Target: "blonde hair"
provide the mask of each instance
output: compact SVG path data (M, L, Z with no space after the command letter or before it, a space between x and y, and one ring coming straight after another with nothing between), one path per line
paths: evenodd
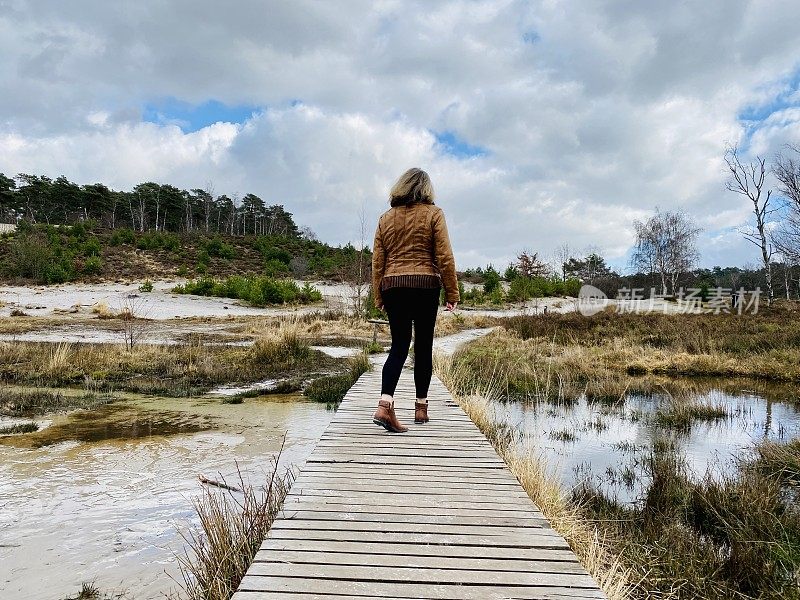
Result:
M426 172L418 168L411 168L401 175L390 191L390 204L392 207L416 203L434 204L434 191L430 178Z

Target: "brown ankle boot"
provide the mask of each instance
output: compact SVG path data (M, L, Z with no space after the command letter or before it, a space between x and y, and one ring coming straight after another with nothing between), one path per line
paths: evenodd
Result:
M408 431L408 427L403 426L398 420L395 413L394 408L391 402L384 400L380 400L378 404L378 408L374 414L373 418L373 422L378 425L383 426L387 431L395 433L402 433Z
M423 403L415 402L415 416L414 423L420 424L430 422L427 414L428 403Z

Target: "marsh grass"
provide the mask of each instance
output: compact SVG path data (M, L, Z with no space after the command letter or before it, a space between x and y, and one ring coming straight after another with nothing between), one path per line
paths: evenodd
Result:
M603 311L590 317L575 313L510 317L501 321L507 331L529 348L538 346L538 357L550 363L557 372L571 379L595 380L609 371L613 373L745 377L794 382L800 381L800 322L790 308L763 309L758 314L732 315L721 314L669 315L656 313L638 314L619 314L612 311Z
M791 486L800 487L800 440L796 439L787 443L779 443L771 441L765 441L757 445L755 449L755 459L753 463L754 469L766 476Z
M0 426L0 435L9 435L31 433L39 430L39 425L34 422L26 422L8 426Z
M722 475L711 469L699 479L692 474L683 459L672 449L661 453L651 452L642 463L644 470L641 476L648 481L643 498L634 505L620 503L616 498L605 495L587 481L574 494L575 501L585 507L585 517L595 523L614 542L613 551L642 578L637 590L638 597L795 599L800 597L800 517L796 501L778 477L762 475L757 460L739 459L734 473Z
M558 342L553 338L532 337L524 339L514 330L498 328L457 351L458 361L468 364L463 381L455 383L466 389L484 380L494 380L505 397L517 400L569 403L585 398L588 402L609 405L622 405L627 394L667 395L682 403L707 390L711 375L726 374L730 376L727 381L737 394L743 389L758 389L769 385L770 396L797 404L796 384L792 383L793 372L800 374L800 366L791 362L792 353L777 361L763 355L751 359L729 356L693 355L680 367L660 369L652 366L656 359L674 363L684 358L670 351L648 349L620 338L604 340L601 346L583 345L581 341ZM649 364L640 376L629 376L629 364ZM694 412L699 419L711 419L715 411L702 406ZM724 370L718 369L720 361L731 364ZM691 416L691 407L687 406L682 416ZM714 384L725 391L725 382ZM767 376L767 372L775 372L774 379Z
M271 469L266 475L266 484L258 487L246 479L237 466L238 480L235 485L242 492L206 487L194 501L194 507L200 522L199 528L180 533L187 544L185 552L177 557L182 577L182 597L191 600L227 600L234 594L280 510L293 481L292 471L279 472L280 451L272 460Z
M44 387L63 387L79 385L91 380L96 389L111 389L180 397L195 395L222 383L238 382L247 383L263 380L267 376L301 378L319 370L335 366L339 361L310 348L297 332L296 326L289 322L264 331L252 347L226 346L206 344L200 336L190 336L184 343L173 345L138 344L131 348L123 345L63 343L57 344L29 342L0 342L0 381Z
M280 365L286 369L291 369L297 364L307 361L313 352L307 343L303 340L299 323L295 320L285 320L279 322L277 328L272 328L260 334L256 339L249 352L250 358L254 363L261 365Z
M32 417L57 412L63 412L76 409L90 409L113 401L113 396L109 394L92 392L76 394L66 394L60 391L55 391L35 389L31 390L0 387L0 415L16 417Z
M662 428L687 431L695 422L714 422L729 419L733 416L724 405L702 401L698 401L684 398L670 401L667 407L658 409L653 417L653 421Z
M313 401L325 403L329 405L336 405L343 399L347 392L363 373L371 370L372 366L369 360L369 355L365 352L361 352L348 359L348 371L342 374L322 377L311 382L304 390L304 395Z
M110 593L101 591L93 582L83 582L80 590L74 595L65 597L64 600L124 600L127 596L123 593Z

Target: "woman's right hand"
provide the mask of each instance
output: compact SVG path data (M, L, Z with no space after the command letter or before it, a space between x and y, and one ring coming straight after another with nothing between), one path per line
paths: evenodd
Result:
M453 312L457 306L458 302L452 302L454 303L448 302L446 304L446 310Z

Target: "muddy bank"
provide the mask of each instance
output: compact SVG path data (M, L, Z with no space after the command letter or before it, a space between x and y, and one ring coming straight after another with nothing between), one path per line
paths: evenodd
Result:
M290 398L251 398L238 405L223 404L218 400L177 401L161 398L143 398L121 402L88 414L60 416L57 423L40 433L52 442L35 449L0 444L0 597L45 600L64 597L78 590L82 581L95 581L101 589L127 591L131 598L158 599L175 586L168 575L178 576L174 556L184 545L177 531L195 521L190 498L199 491L198 472L214 478L234 479L237 462L257 482L287 433L283 464L302 464L333 415L329 410L294 395Z

